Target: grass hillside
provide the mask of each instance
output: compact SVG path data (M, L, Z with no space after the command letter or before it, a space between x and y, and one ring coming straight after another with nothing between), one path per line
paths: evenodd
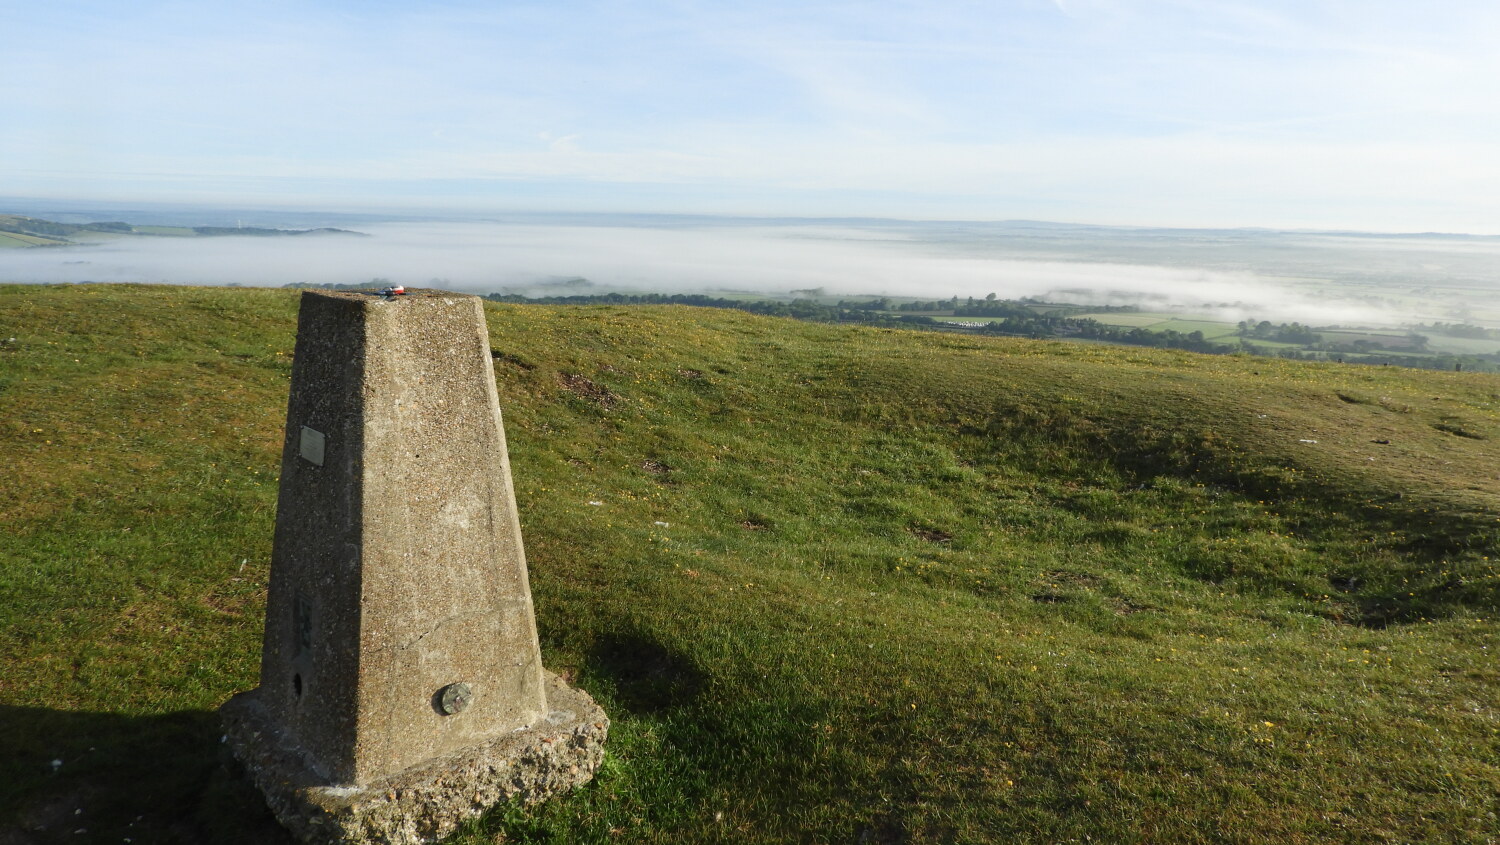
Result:
M1500 377L823 325L680 307L486 306L546 664L591 692L614 718L605 768L589 788L531 811L505 807L458 837L457 842L1492 842L1500 840ZM0 287L0 436L7 462L0 503L0 842L275 842L280 835L253 794L221 772L215 706L255 684L297 296L287 291L108 286Z

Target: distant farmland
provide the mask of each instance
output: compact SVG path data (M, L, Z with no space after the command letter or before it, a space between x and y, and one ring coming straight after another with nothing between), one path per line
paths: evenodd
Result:
M1147 329L1159 332L1168 330L1186 334L1196 331L1201 332L1207 341L1233 336L1237 333L1237 324L1222 321L1186 319L1180 315L1163 312L1099 312L1078 314L1074 319L1090 319L1105 325Z
M1399 334L1358 331L1335 331L1318 331L1325 343L1337 346L1351 346L1361 342L1374 346L1380 346L1385 348L1410 350L1419 348L1423 345L1406 333Z

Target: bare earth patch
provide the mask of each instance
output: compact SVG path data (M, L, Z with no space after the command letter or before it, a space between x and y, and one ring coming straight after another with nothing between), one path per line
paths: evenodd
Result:
M558 378L562 385L568 390L579 397L596 403L605 408L613 407L623 401L622 397L607 388L580 374L560 373Z
M950 543L952 539L952 533L946 530L914 526L907 528L909 532L922 539L933 543L946 544Z

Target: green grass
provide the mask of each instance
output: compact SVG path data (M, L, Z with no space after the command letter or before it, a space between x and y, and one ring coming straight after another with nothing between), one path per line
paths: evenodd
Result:
M1500 379L1490 376L801 323L715 309L486 305L545 659L599 699L614 719L605 768L590 787L535 809L501 808L455 842L1485 842L1500 837L1500 712L1497 708L1500 580ZM219 768L215 706L255 682L296 299L290 291L104 286L0 287L0 365L0 436L9 458L0 514L0 816L104 841L277 841L262 806ZM615 396L568 389L581 374Z

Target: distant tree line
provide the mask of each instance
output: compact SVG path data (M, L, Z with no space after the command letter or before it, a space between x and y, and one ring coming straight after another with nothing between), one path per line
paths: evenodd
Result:
M893 315L890 299L842 300L829 306L811 299L779 300L744 300L693 294L623 293L530 297L519 294L492 293L484 297L488 300L516 304L569 305L679 305L732 309L763 315L833 323L847 323L1035 338L1082 337L1126 344L1182 349L1221 354L1237 351L1238 345L1215 344L1204 340L1201 331L1184 334L1173 331L1153 332L1143 329L1108 326L1093 320L1065 316L1063 307L1038 312L1038 304L992 299L962 303L956 298L919 303L917 308L894 306L897 311L951 311L954 315L991 318L980 326L962 326L919 313Z
M1316 329L1295 323L1273 324L1267 321L1241 323L1236 337L1208 340L1201 331L1186 332L1106 325L1090 318L1069 314L1138 311L1135 306L1070 306L1031 300L1010 301L992 297L894 303L885 297L823 303L809 297L789 300L750 300L694 294L624 293L577 294L529 297L522 294L497 292L483 296L489 301L523 305L679 305L737 310L760 315L829 323L856 323L865 325L1032 338L1074 338L1212 354L1244 353L1292 359L1395 365L1431 369L1500 372L1500 356L1405 355L1376 347L1344 355L1335 350L1312 348L1320 343ZM375 279L366 284L295 284L286 286L342 290L379 288L391 283L386 279ZM955 317L984 318L967 326L929 316L932 311L950 313ZM1275 348L1256 345L1255 340L1302 344L1305 348Z
M1318 343L1321 337L1310 327L1295 322L1276 325L1264 320L1259 322L1241 321L1237 324L1237 335L1242 337L1286 343L1309 345Z

